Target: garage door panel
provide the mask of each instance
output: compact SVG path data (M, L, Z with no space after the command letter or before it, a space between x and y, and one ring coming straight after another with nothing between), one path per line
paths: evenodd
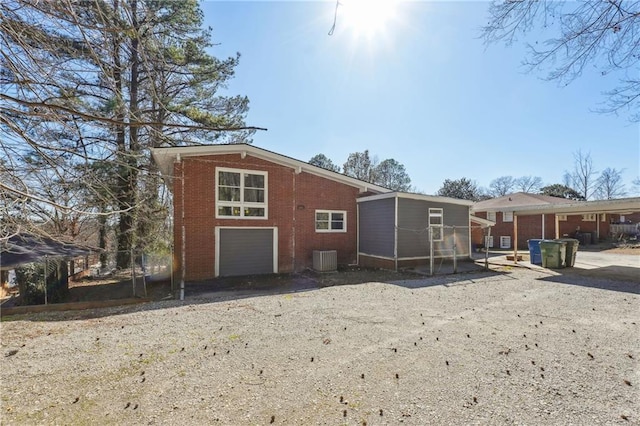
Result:
M219 250L219 276L225 276L263 274L274 272L274 230L270 228L266 229L220 229L219 237L220 239Z

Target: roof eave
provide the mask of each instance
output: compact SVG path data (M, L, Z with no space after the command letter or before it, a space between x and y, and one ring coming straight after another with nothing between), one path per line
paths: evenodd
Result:
M308 163L265 150L244 144L230 144L228 145L213 145L165 148L152 148L151 151L153 158L165 178L169 178L173 177L173 163L180 159L197 156L234 154L245 155L249 155L291 168L298 173L305 172L336 181L358 188L362 192L366 192L371 191L380 193L391 192L390 189L366 182L312 165Z

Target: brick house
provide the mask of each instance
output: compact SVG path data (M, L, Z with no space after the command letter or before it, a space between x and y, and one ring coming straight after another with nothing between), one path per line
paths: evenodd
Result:
M220 276L296 272L312 267L314 251L337 251L337 264L360 264L390 268L423 262L430 257L470 256L470 202L415 194L400 193L247 144L154 148L151 154L173 194L174 272L181 271L181 282L211 279ZM428 226L434 228L433 252L425 237Z
M527 249L527 239L551 239L565 236L578 238L582 244L592 244L611 236L611 224L634 219L640 210L640 198L630 198L614 200L584 201L577 201L542 195L519 192L475 203L472 208L473 215L495 221L492 231L493 237L488 240L489 247L504 249ZM472 243L478 246L484 245L482 232L472 230Z
M298 160L245 144L222 145L158 148L152 151L153 158L172 188L174 212L174 271L180 271L184 260L185 280L202 280L219 276L293 272L311 267L313 250L336 250L338 264L357 264L357 213L356 200L359 195L391 192L388 189L320 168Z

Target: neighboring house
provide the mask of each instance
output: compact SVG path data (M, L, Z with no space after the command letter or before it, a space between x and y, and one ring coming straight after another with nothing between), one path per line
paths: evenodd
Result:
M473 214L496 222L492 230L493 237L489 238L487 242L489 247L505 249L527 249L527 239L551 239L565 236L578 238L582 244L592 244L611 236L611 224L626 218L633 218L632 213L640 211L640 198L630 198L614 200L584 201L577 201L542 195L519 192L475 203L472 208ZM482 233L475 230L472 233L472 242L477 245L484 245Z
M415 266L426 263L431 258L431 238L433 241L433 258L451 258L454 254L458 257L470 257L470 208L474 202L450 198L394 192L358 198L359 216L359 242L358 257L360 265L392 269Z
M174 228L174 271L182 271L185 281L200 280L223 276L294 272L312 267L314 250L337 250L337 264L372 263L367 260L375 255L388 261L381 266L394 269L396 260L424 260L429 254L425 245L425 230L430 222L433 226L446 226L446 241L435 241L439 256L450 255L450 225L460 226L455 237L459 256L469 256L469 202L444 198L399 193L266 150L244 144L154 148L151 154L173 192ZM397 228L399 237L377 242L372 241L376 235L387 237ZM386 211L386 203L396 207ZM403 226L413 231L404 234Z

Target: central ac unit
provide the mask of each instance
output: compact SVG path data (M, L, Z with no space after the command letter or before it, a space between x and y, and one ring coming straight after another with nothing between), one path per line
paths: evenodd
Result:
M313 267L315 271L322 272L331 272L337 270L337 250L313 250Z

